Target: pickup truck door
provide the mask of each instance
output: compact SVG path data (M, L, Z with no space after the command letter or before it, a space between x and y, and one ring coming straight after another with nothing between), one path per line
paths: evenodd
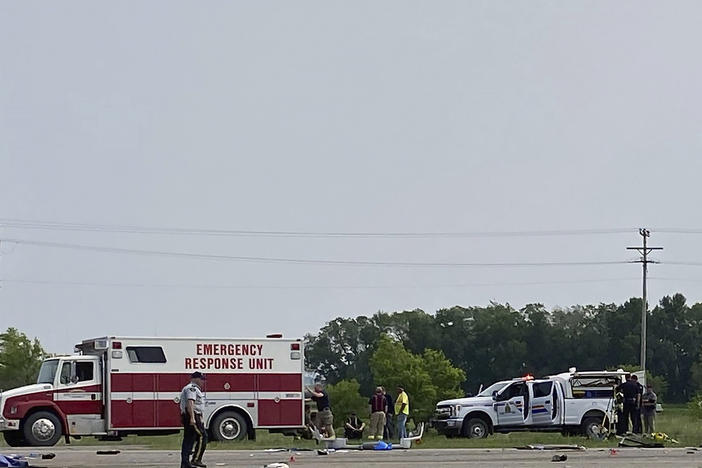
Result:
M540 381L534 381L532 385L531 413L530 424L537 426L544 426L552 424L554 419L554 397L555 395L554 382L550 380L542 380Z
M529 412L529 394L526 382L514 382L503 389L495 398L494 408L497 415L498 425L505 426L523 425Z

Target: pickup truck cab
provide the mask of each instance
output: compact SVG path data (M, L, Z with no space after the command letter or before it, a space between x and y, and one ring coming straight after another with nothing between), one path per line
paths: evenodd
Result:
M530 376L497 382L473 397L441 401L436 406L434 425L440 433L450 437L458 436L474 438L483 438L493 433L505 433L519 431L546 431L576 433L592 436L615 421L614 410L615 387L622 383L625 373L621 371L577 372L573 368L569 372L537 379Z

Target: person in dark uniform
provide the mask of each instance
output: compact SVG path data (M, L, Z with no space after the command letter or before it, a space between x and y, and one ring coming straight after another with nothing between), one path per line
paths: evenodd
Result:
M633 432L638 434L642 434L642 413L641 408L642 400L642 396L644 392L644 388L638 381L638 377L632 374L632 380L636 385L638 394L637 395L637 404L634 413L634 417Z
M202 383L204 379L204 375L199 372L194 372L191 376L191 382L183 388L180 398L180 406L181 418L184 429L184 433L181 452L181 468L204 467L207 466L201 461L207 444L207 436L203 421L203 412L205 403L205 399L202 390ZM189 460L191 453L193 453L192 461Z
M634 381L631 375L629 374L625 383L621 385L621 390L624 399L623 404L623 423L622 428L626 431L628 431L629 420L631 420L632 426L632 431L634 432L638 429L636 419L636 413L639 402L639 387L638 382Z
M394 404L392 396L383 388L383 393L384 393L387 405L386 420L383 437L384 437L384 440L391 440L394 436Z

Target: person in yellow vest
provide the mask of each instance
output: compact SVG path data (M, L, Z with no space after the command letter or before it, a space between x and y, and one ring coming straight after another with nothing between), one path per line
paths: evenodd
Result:
M398 385L397 390L398 394L395 403L395 411L397 419L397 426L398 436L400 440L407 437L406 430L406 424L409 413L409 399L407 394L405 393L403 385Z

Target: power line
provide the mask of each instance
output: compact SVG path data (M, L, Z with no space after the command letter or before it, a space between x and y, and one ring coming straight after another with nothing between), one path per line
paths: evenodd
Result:
M379 266L386 267L426 267L430 268L441 267L546 267L571 266L583 266L628 264L628 261L579 261L523 262L421 262L399 261L373 261L293 258L246 256L237 256L217 254L210 254L176 251L147 250L56 242L6 238L0 240L21 245L26 245L96 252L184 258L262 263L321 265L362 266L371 267Z
M607 282L638 281L640 278L600 278L598 279L564 280L544 281L494 282L476 282L449 284L362 285L218 285L158 283L133 283L51 280L15 279L0 279L0 283L43 285L70 286L117 287L134 288L171 288L194 289L424 289L457 288L498 286L526 286L560 284L597 283Z
M441 238L540 237L620 234L634 232L632 228L574 229L564 230L524 230L502 231L467 231L445 232L367 232L321 231L267 230L223 229L179 228L169 228L127 225L111 225L41 221L35 220L9 219L0 219L0 226L8 228L28 230L73 231L142 234L182 235L227 236L254 237L327 238Z

